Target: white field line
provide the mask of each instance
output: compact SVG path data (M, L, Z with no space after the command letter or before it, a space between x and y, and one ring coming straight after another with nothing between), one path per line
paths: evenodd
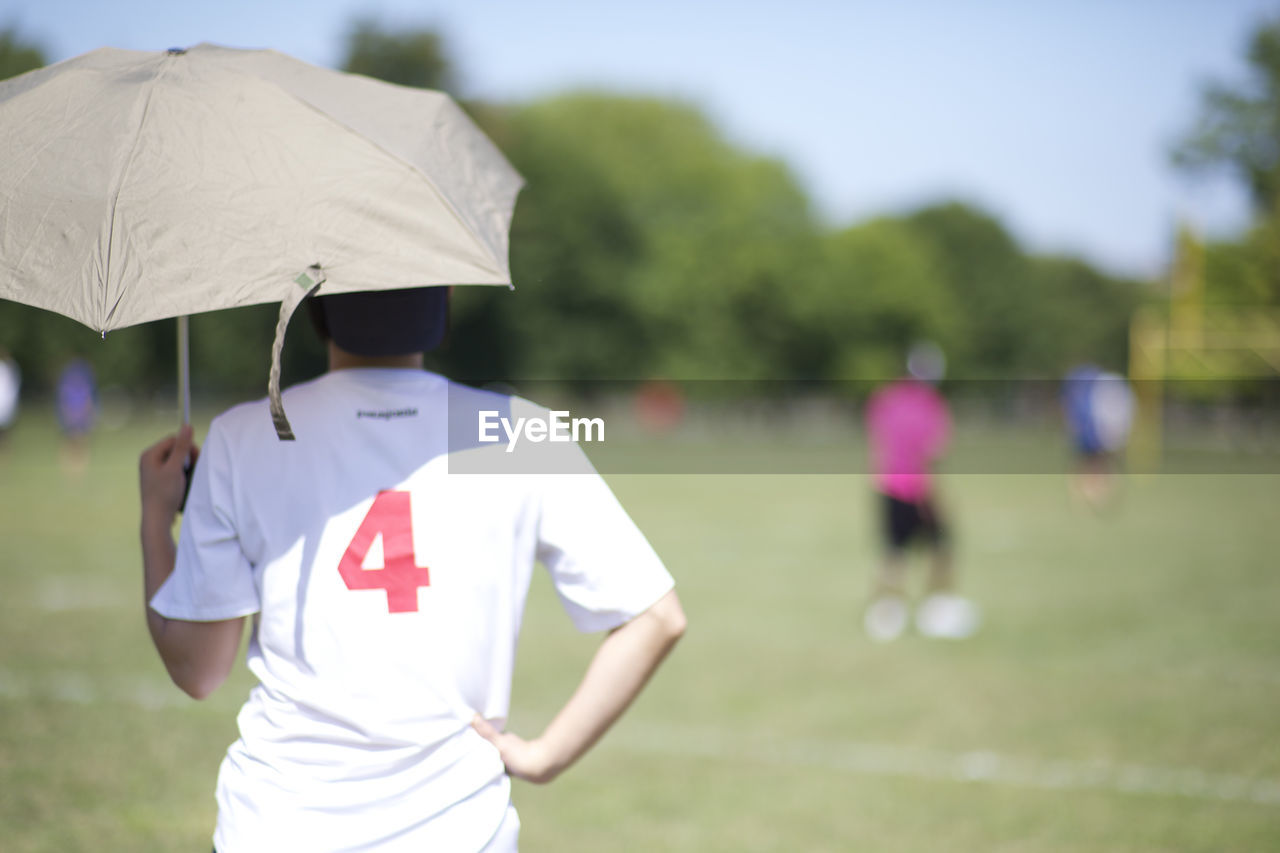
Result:
M90 706L101 705L126 705L148 710L173 709L190 709L198 706L196 702L185 695L174 685L155 679L143 677L128 679L95 679L81 672L67 670L44 672L38 675L22 674L0 669L0 701L51 701Z
M1177 796L1201 800L1247 802L1271 806L1280 805L1280 780L1255 778L1234 774L1211 773L1194 767L1166 767L1102 761L1048 760L1005 755L989 750L953 752L920 749L896 745L757 736L744 736L740 733L638 723L625 726L605 738L605 745L645 753L753 763L792 768L812 768L865 776L898 777L942 782L991 783L1031 789L1092 791L1129 794Z
M107 586L88 584L76 579L51 579L42 584L36 591L32 605L42 611L52 613L73 612L102 609L117 609L129 607L141 608L141 596L133 597L124 595L121 590Z
M677 757L753 763L790 768L811 768L862 776L904 778L957 783L987 783L1029 789L1153 795L1280 806L1280 780L1208 772L1195 767L1167 767L1095 760L1039 759L1005 755L991 750L951 752L882 744L772 737L675 725L635 723L627 723L604 739L604 748ZM0 701L50 700L81 705L121 704L149 710L201 708L169 683L149 678L105 682L74 671L51 672L32 677L0 669ZM230 710L234 703L215 700L212 705Z

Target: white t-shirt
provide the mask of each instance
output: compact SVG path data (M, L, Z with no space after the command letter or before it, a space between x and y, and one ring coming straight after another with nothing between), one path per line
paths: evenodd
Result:
M0 430L9 427L15 421L18 409L21 375L15 362L6 358L0 358Z
M424 370L340 370L288 390L283 399L298 441L278 441L264 400L239 406L214 419L196 468L182 526L175 570L151 603L165 617L206 622L255 614L247 664L260 680L239 715L240 739L232 745L218 775L216 847L226 853L291 850L324 851L480 850L496 832L509 806L509 783L497 750L469 727L475 713L504 724L522 614L535 559L545 564L567 613L583 632L611 629L642 613L674 585L659 559L575 444L553 473L449 473L450 464L485 453L495 467L469 465L469 470L516 471L504 446L477 444L474 411L541 412L526 401L458 386Z
M1090 395L1091 410L1098 439L1103 448L1113 452L1121 450L1127 442L1133 418L1134 400L1128 383L1119 375L1111 372L1102 372L1094 379Z

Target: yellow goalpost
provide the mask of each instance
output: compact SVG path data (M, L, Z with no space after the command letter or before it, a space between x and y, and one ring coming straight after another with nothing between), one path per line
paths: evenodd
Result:
M1157 471L1163 454L1165 383L1170 380L1224 380L1280 376L1280 311L1270 307L1206 306L1204 299L1204 246L1184 227L1179 234L1168 281L1168 305L1150 304L1136 310L1130 322L1129 377L1134 386L1137 405L1131 457L1136 470Z

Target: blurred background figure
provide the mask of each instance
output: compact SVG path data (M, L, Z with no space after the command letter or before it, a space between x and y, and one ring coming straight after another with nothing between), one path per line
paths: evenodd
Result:
M929 547L930 559L926 593L915 614L916 628L923 636L958 639L970 636L977 629L978 615L972 603L955 593L955 577L947 531L935 491L934 466L943 454L952 428L949 407L935 387L945 373L945 356L933 343L918 343L912 347L907 360L908 375L879 388L868 401L866 416L874 487L881 507L885 549L870 603L864 615L864 626L869 638L881 643L900 637L910 620L907 587L907 547L918 538Z
M1075 460L1070 480L1070 491L1074 500L1098 512L1112 505L1117 495L1117 477L1120 459L1128 440L1133 418L1134 400L1130 386L1123 377L1090 364L1085 364L1072 369L1064 380L1062 392L1062 405L1075 456Z
M56 407L58 420L64 435L62 462L64 471L76 475L83 473L87 467L89 458L88 437L97 420L98 404L95 374L91 365L83 359L74 359L67 364L60 373L56 390Z
M652 434L665 434L675 429L682 421L685 410L685 400L682 390L676 383L664 380L649 380L644 383L634 395L634 409L637 421L645 432Z
M0 452L5 448L8 431L15 421L18 413L21 381L21 375L17 364L8 351L0 346Z

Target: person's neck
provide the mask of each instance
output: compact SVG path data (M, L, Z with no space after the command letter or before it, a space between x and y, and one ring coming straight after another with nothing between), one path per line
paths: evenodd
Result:
M329 371L358 368L385 368L422 369L424 365L423 352L418 352L393 356L368 356L358 355L344 350L329 340L328 351Z

